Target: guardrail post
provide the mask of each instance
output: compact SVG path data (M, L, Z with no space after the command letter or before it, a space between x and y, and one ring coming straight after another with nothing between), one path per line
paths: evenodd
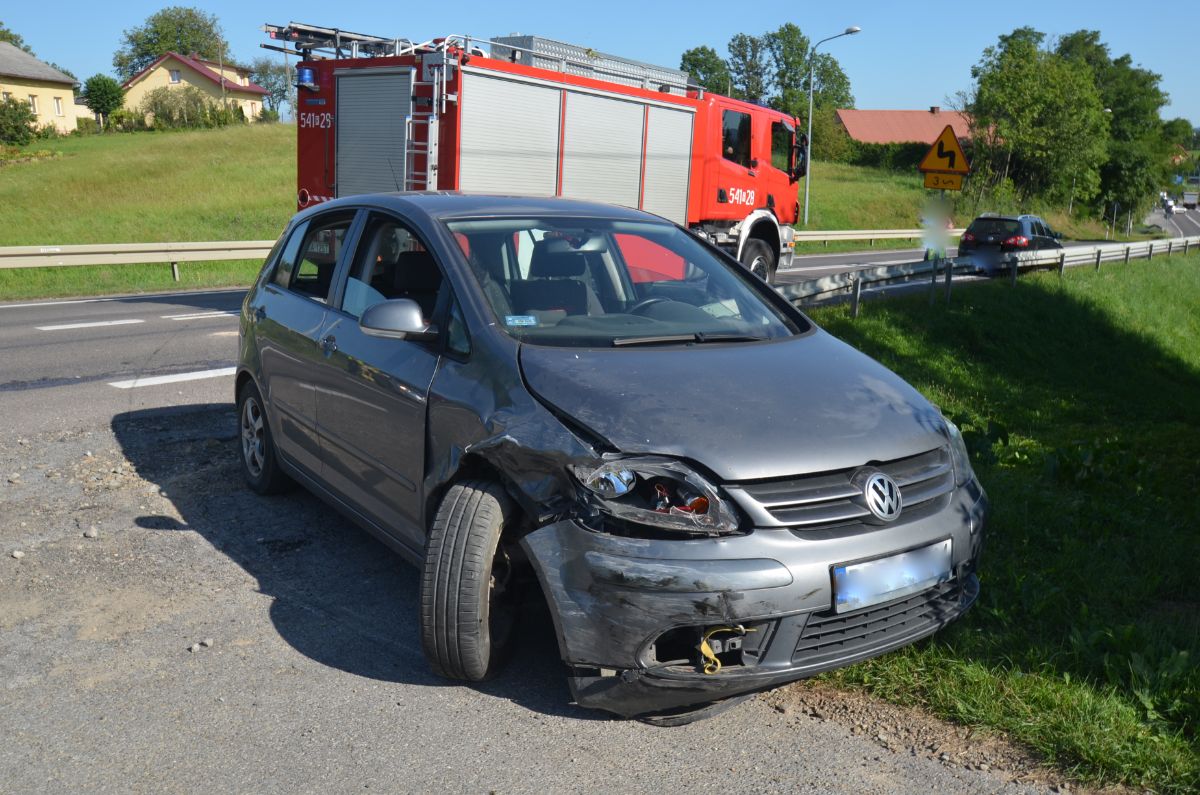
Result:
M944 280L945 294L945 300L947 304L949 304L951 295L953 262L951 259L945 259L945 276Z
M1183 242L1183 254L1185 257L1188 253L1190 240L1185 238Z
M1154 245L1152 241L1149 245L1147 259L1151 261L1153 256L1154 250Z
M1011 274L1011 286L1015 287L1017 283L1019 258L1015 255L1013 255L1010 276Z
M1166 255L1169 259L1173 252L1173 241L1168 241L1168 247Z
M177 282L180 281L178 262L171 262L171 267L173 279Z
M862 279L858 276L853 276L852 281L851 318L855 318L859 317L862 283Z
M940 258L935 257L929 260L931 275L931 280L929 290L929 304L931 308L935 302L938 268Z
M1066 253L1062 251L1059 256L1058 264L1057 268L1060 279L1064 276Z
M1125 249L1124 256L1124 264L1128 264L1130 259L1131 253L1131 246L1127 245Z
M1095 270L1099 272L1101 265L1101 261L1102 253L1099 247L1096 251L1095 260Z

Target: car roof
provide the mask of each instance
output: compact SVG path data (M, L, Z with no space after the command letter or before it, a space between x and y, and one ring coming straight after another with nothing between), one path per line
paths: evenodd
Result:
M1008 214L1003 215L999 214L985 213L976 217L973 221L984 220L1009 220L1013 221L1028 220L1042 220L1039 216L1031 214L1012 215Z
M479 194L445 191L411 191L355 195L332 200L306 209L305 214L344 207L370 206L402 213L421 215L438 220L457 218L540 216L591 217L627 220L667 222L660 217L639 210L608 204L562 198Z

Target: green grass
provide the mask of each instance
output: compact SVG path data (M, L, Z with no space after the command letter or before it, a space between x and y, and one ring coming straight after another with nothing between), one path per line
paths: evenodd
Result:
M1200 502L1195 493L1200 436L1200 259L1195 254L1107 268L1030 276L1016 286L992 282L956 292L951 303L930 308L924 296L867 304L856 321L842 305L812 313L827 329L878 358L906 378L962 425L993 506L981 564L981 600L964 620L926 642L828 676L901 702L917 703L953 720L1006 732L1073 775L1092 782L1118 782L1168 792L1200 791L1200 576Z
M0 165L0 246L275 239L295 210L295 128L290 125L256 125L189 132L117 134L34 142L27 151L54 150L57 157ZM181 282L173 282L167 265L138 265L0 270L0 300L247 285L262 263L244 262L181 263Z

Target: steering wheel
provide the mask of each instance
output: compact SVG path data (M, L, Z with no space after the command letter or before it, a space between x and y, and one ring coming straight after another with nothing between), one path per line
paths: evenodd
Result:
M629 309L627 313L636 315L640 314L640 310L653 305L669 301L670 299L659 297L649 297L638 302Z

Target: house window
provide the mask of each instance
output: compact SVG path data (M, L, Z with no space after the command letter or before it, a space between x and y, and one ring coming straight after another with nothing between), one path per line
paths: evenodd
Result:
M2 92L0 95L0 101L8 101L12 96L11 92Z
M29 104L31 109L34 114L38 114L38 97L35 95L29 95L28 98Z
M60 97L54 97L54 101L55 115L60 117L64 115L63 109L62 98Z
M170 82L174 84L177 84L181 82L180 70L169 70Z
M252 118L257 117L257 103L253 102L249 103L250 109L250 114Z

